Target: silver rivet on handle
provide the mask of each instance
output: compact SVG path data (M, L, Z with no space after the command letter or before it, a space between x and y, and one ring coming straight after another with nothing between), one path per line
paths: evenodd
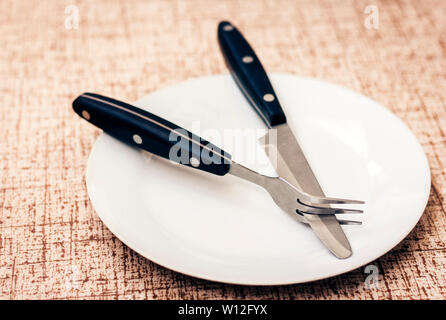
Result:
M91 117L90 116L89 112L88 112L85 110L84 109L81 113L82 117L87 120L90 120Z
M271 102L275 100L275 98L273 94L268 94L270 93L266 94L263 97L264 101L269 102Z
M200 163L198 159L194 157L191 157L190 160L191 165L194 167L198 167Z
M234 29L232 25L228 24L224 26L223 29L225 31L232 31Z
M246 63L250 63L253 62L253 57L251 56L245 56L242 58L242 62Z
M135 134L133 136L133 141L137 144L142 144L142 139L139 135Z

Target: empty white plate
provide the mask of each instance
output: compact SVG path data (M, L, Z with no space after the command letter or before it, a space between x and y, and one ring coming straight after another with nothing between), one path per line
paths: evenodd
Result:
M143 256L167 268L200 278L230 283L264 285L297 283L320 279L346 272L366 264L384 254L400 242L417 223L426 205L430 188L430 174L428 164L420 144L404 124L390 112L370 99L346 89L316 80L289 75L273 74L271 80L291 125L327 196L366 200L365 214L346 217L363 220L363 226L343 226L351 244L354 254L346 260L336 259L321 243L309 227L300 223L277 207L266 192L258 186L229 175L221 177L178 165L128 146L104 134L98 138L89 158L86 177L88 190L93 206L104 223L119 239ZM153 93L139 100L136 105L167 119L210 140L232 154L233 159L265 174L275 174L256 139L266 130L264 124L242 95L229 75L219 75L191 80Z

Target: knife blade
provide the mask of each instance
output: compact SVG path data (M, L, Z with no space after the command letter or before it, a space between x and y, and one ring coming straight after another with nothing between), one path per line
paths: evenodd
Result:
M241 91L269 128L268 135L276 134L277 139L269 139L275 142L277 153L277 168L278 174L286 179L297 187L308 193L318 196L325 196L299 144L286 121L286 117L265 71L260 61L247 41L234 25L224 20L218 27L218 39L221 51L232 76ZM314 215L305 215L304 217L320 240L335 256L341 259L348 258L352 253L350 244L335 215L318 216Z
M288 124L283 124L269 130L264 140L266 145L273 145L277 151L274 159L277 163L276 168L277 173L286 179L295 186L308 193L318 196L325 196L325 195L316 177L303 152ZM305 219L319 238L322 243L337 257L341 259L348 258L352 253L351 247L349 242L335 215L314 215L304 214ZM272 156L272 152L267 152L268 156ZM274 138L270 139L272 134L274 134ZM275 133L271 130L277 130Z

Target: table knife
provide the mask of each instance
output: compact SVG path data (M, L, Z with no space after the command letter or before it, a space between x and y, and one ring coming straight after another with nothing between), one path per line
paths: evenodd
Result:
M274 134L275 139L270 139L272 143L276 143L277 157L277 173L305 192L319 196L325 196L321 187L297 140L287 122L286 116L280 104L262 64L247 41L234 25L224 20L218 27L218 40L222 54L233 78L240 89L249 102L266 124L269 129L265 140ZM348 258L353 253L349 242L335 215L327 215L321 216L304 214L305 219L323 244L338 258L343 259Z

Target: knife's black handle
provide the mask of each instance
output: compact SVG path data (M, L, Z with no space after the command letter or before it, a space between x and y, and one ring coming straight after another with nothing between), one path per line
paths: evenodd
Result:
M105 132L127 144L140 148L172 161L218 175L224 175L230 170L231 156L219 148L182 128L151 113L126 103L93 93L84 93L74 100L73 108L76 113L89 122L100 128Z
M271 127L286 123L286 118L267 75L260 61L247 41L234 25L226 21L222 21L218 27L218 38L221 50L227 65L235 81L242 91L250 103L259 114L268 126Z

